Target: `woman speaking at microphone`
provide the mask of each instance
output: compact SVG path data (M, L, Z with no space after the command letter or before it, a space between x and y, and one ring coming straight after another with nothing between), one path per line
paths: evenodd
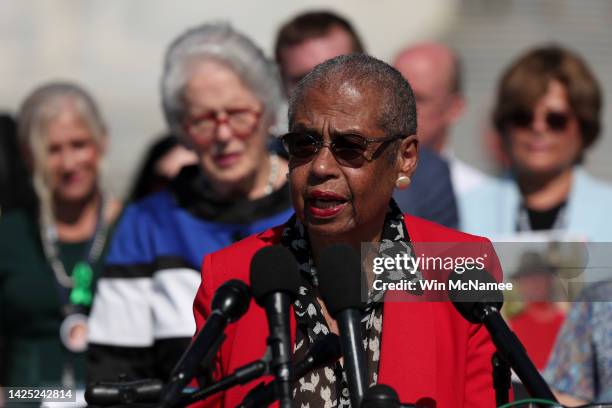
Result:
M377 59L363 55L338 56L319 65L301 81L291 97L289 107L289 133L281 137L289 156L289 180L295 216L283 225L253 236L205 257L201 283L194 306L197 327L201 328L211 311L211 298L218 287L230 278L248 281L250 260L263 247L280 244L288 248L299 265L304 278L304 285L293 305L291 332L294 342L294 361L299 360L312 343L329 332L338 332L337 325L318 296L317 264L324 249L338 243L348 244L358 251L362 242L381 242L402 244L408 247L416 242L473 242L486 247L489 240L465 234L401 213L392 198L393 188L407 188L418 161L415 98L409 85L395 69ZM398 393L401 401L432 400L439 407L492 407L495 403L491 369L491 359L494 347L484 328L470 324L460 316L449 302L379 302L370 300L362 319L364 336L368 386L379 382L392 386ZM215 367L217 378L227 375L240 366L262 357L266 347L266 318L263 310L252 303L247 315L229 327ZM339 362L312 372L293 385L295 407L350 407L348 391ZM203 406L234 407L256 383L244 387L235 388L204 401ZM498 267L496 256L489 256L493 267Z

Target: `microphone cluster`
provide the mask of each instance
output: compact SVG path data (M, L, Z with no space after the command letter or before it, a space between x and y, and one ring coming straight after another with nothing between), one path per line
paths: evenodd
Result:
M362 274L361 262L357 253L347 245L335 245L324 250L318 260L319 292L331 316L338 324L339 336L331 334L317 340L306 353L304 360L293 364L290 318L291 305L297 297L302 281L295 259L287 248L277 245L261 249L252 259L250 273L250 286L239 280L230 280L219 287L213 296L211 312L204 325L175 367L168 383L160 394L158 406L164 408L185 406L235 386L245 384L264 375L271 375L274 380L266 384L262 382L250 391L238 408L265 407L277 400L281 408L293 408L292 384L311 371L332 364L342 357L348 384L351 406L365 408L396 408L424 406L400 403L397 393L389 386L378 384L368 389L366 364L361 323L367 280ZM471 323L484 325L489 332L499 354L515 371L533 397L556 401L554 396L527 356L520 342L507 326L499 313L503 300L501 293L495 292L466 293L462 291L450 291L449 296L458 312ZM211 367L215 356L224 340L227 326L241 318L248 310L252 298L265 311L268 323L267 352L261 359L238 368L232 373L212 384L190 393L185 392L187 385ZM121 402L126 403L125 395L135 396L122 388L118 391L108 387L87 391L87 401L92 405L108 405ZM151 401L153 388L158 394L161 386L154 388L147 384L147 388L134 401ZM479 280L494 282L493 278L484 270L480 270ZM452 274L450 278L457 280L468 279L467 274Z
M278 399L280 408L293 408L292 384L312 370L331 364L343 357L352 407L401 407L405 405L395 405L397 397L389 399L389 389L381 385L366 392L367 386L365 356L361 326L362 311L365 304L361 299L365 291L365 279L354 273L361 270L359 255L348 245L331 246L322 253L319 262L319 290L331 317L337 321L340 335L330 334L314 342L303 360L293 365L292 360L292 343L290 329L290 307L297 297L302 281L295 259L287 248L277 245L263 248L254 255L250 267L250 289L243 281L231 280L219 287L213 298L211 314L202 328L173 371L170 381L163 391L160 406L166 408L188 405L240 384L244 384L269 373L275 380L266 384L262 383L250 391L238 407L245 408L267 406ZM243 366L211 385L188 394L183 392L188 383L205 367L209 367L225 337L224 330L231 323L239 319L248 309L251 297L266 313L268 323L267 354L260 360Z
M240 408L267 406L278 399L280 408L293 408L292 384L312 370L334 363L344 355L346 361L360 361L352 365L363 372L363 359L346 353L361 344L361 339L356 333L348 337L353 344L348 344L345 337L329 334L315 341L301 361L293 364L292 343L290 329L290 307L297 297L302 281L296 260L287 248L277 245L263 248L254 255L250 267L250 288L242 281L230 280L218 288L212 300L212 311L205 324L176 366L162 394L160 407L165 408L185 406L237 385L245 384L266 374L272 375L274 380L268 384L261 383L246 396ZM241 367L213 384L188 394L183 391L189 383L202 369L210 366L225 337L224 330L230 323L234 322L247 312L251 299L265 310L268 323L267 353L262 359ZM338 317L350 327L359 329L359 318L354 319L345 306L340 305ZM358 259L351 264L351 269L358 265ZM357 390L363 396L363 386ZM335 317L335 305L331 310ZM360 347L362 357L364 347ZM358 292L356 298L358 304L359 298Z

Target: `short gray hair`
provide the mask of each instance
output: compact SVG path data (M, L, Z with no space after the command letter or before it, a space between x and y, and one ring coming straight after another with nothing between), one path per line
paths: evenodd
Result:
M295 112L300 104L304 103L304 98L308 91L312 89L326 90L335 89L343 83L353 83L362 89L367 88L379 93L382 103L376 107L380 108L379 126L388 136L403 135L408 136L416 134L417 122L415 97L409 84L396 69L382 61L364 54L352 54L335 57L318 65L300 81L290 98L288 116L290 129L293 125ZM363 109L371 109L375 106L367 106Z
M222 63L232 69L263 105L264 109L264 121L270 125L275 122L283 99L279 74L275 63L266 57L258 46L246 36L234 30L230 25L222 23L205 24L189 29L172 42L166 53L161 83L162 102L164 113L171 130L177 135L181 137L185 136L182 125L186 111L183 93L189 78L188 65L194 61L201 61L210 60Z

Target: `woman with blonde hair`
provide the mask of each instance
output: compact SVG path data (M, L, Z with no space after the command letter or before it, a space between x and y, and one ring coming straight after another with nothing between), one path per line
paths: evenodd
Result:
M106 193L101 184L101 166L108 142L106 125L94 100L84 89L74 83L54 82L38 87L27 97L20 110L18 120L19 139L31 171L38 202L37 211L18 210L3 215L0 221L0 335L6 348L3 385L25 387L60 386L77 387L84 382L84 351L87 344L87 319L107 237L122 205Z

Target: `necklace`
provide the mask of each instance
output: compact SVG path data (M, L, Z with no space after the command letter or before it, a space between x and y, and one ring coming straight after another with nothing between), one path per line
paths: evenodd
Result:
M268 177L267 184L264 190L264 194L267 195L271 194L274 190L274 185L278 175L279 161L279 157L275 154L271 154L269 159L270 161L270 172Z
M43 251L56 279L56 289L60 303L63 320L59 328L59 338L68 351L75 353L83 353L87 347L87 316L93 300L93 285L94 273L92 267L99 259L103 250L109 228L104 219L105 212L108 202L103 195L98 210L94 235L89 241L88 246L83 259L74 265L71 276L67 274L65 266L59 257L59 237L55 225L48 220L40 219L40 229ZM68 361L64 365L62 381L65 386L74 384L74 371L72 362Z
M56 227L54 225L41 222L41 238L44 254L53 272L58 283L65 288L72 289L71 297L76 296L76 298L82 300L76 303L88 303L89 296L83 292L88 292L92 277L91 265L98 261L101 255L108 232L108 226L104 220L104 215L107 205L107 201L104 197L98 212L95 232L90 244L85 260L77 263L74 267L72 277L67 274L64 264L59 258L59 239Z

